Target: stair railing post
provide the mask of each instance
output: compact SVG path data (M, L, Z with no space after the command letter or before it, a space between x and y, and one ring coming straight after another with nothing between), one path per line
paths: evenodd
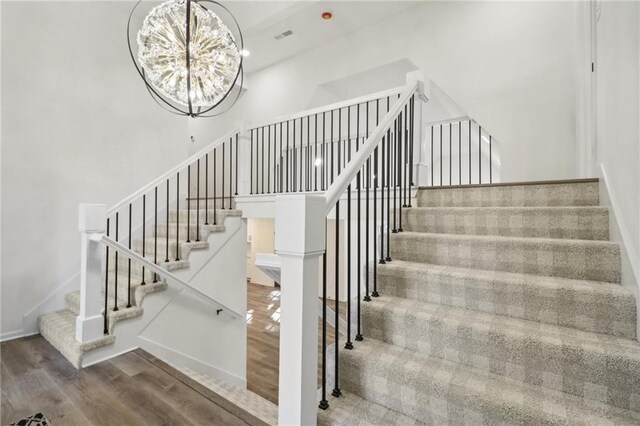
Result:
M325 249L325 199L323 195L296 193L276 195L275 218L275 250L281 261L281 299L279 379L279 424L315 425L318 405L317 382L318 354L318 308L320 261Z
M237 143L239 144L236 152L234 148L234 156L237 151L238 159L237 163L238 167L237 174L239 182L237 186L238 190L238 195L249 195L251 191L251 167L254 166L251 162L251 141L250 122L245 121L238 122L239 135ZM254 161L258 161L255 158Z
M429 88L429 81L421 71L413 71L406 74L406 83L411 84L417 80L418 86L415 96L415 106L413 126L414 141L412 146L413 170L412 176L413 178L412 186L426 186L430 184L428 176L431 172L427 165L429 161L430 138L426 136L426 132L431 130L423 128L423 103L427 102L430 97Z
M80 307L79 314L76 318L76 340L82 343L89 342L103 337L103 325L101 288L102 284L102 268L104 257L104 247L98 242L91 239L92 234L105 233L106 215L106 204L79 204L79 229L81 236L81 259L80 282Z

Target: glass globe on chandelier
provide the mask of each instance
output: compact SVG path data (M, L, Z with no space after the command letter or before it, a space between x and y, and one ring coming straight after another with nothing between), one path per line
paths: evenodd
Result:
M145 18L135 38L137 42L137 56L131 46L131 22L142 0L131 11L127 27L127 40L132 61L154 100L170 112L191 117L211 117L221 113L212 111L224 103L227 111L236 102L241 92L243 80L242 53L244 49L241 31L234 17L224 6L212 0L169 0L152 8ZM234 28L233 32L214 11L215 9L229 16ZM235 99L227 99L235 87Z

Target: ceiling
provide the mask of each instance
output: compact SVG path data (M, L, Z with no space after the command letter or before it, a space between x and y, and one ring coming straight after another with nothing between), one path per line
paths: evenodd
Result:
M245 48L250 51L250 56L245 59L245 72L250 73L304 52L311 50L322 43L342 36L406 11L420 4L420 2L402 1L229 1L224 4L235 16L243 32ZM294 32L291 36L276 40L275 36L288 30ZM321 14L325 11L330 11L334 14L332 20L323 20Z

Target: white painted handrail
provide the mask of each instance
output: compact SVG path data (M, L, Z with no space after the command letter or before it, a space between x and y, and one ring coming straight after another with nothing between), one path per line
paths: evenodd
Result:
M234 129L191 156L180 163L151 182L125 198L107 210L107 215L110 215L116 212L117 210L135 200L161 183L172 177L178 172L184 169L195 161L211 151L217 146L221 144L240 132L238 129Z
M400 94L404 90L405 86L401 86L396 88L386 90L371 94L369 94L359 97L326 105L316 108L294 113L289 115L283 116L256 124L252 124L251 128L255 129L283 122L290 121L317 114L320 114L347 107L386 97Z
M120 243L101 233L96 233L91 235L91 240L102 243L128 258L143 265L151 271L168 280L173 281L180 285L197 296L206 300L210 303L216 306L224 312L228 313L234 318L240 318L244 315L197 289L174 274L159 266L137 253L129 249Z
M325 194L325 206L326 214L330 214L329 213L361 169L367 160L373 153L375 149L380 143L389 127L410 99L412 95L416 93L419 87L419 82L416 81L406 86L400 97L392 106L353 158L336 178L332 185L328 189Z

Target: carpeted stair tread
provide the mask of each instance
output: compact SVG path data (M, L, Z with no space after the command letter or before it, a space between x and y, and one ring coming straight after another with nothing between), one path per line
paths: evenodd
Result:
M199 232L199 239L206 240L209 233L225 232L225 228L224 224L219 224L215 225L211 224L208 225L200 224L198 228L194 223L189 225L185 223L179 222L178 229L178 237L182 240L186 240L187 234L187 229L189 232L189 238L195 241L198 237L198 230ZM157 231L158 238L166 238L167 232L167 228L166 224L158 224ZM169 223L169 237L176 239L176 223Z
M169 261L176 261L176 246L179 247L178 254L179 260L188 259L189 255L192 250L203 250L209 248L209 243L203 240L187 242L183 240L178 243L176 243L175 239L169 239L168 243L169 251L168 249ZM162 238L154 239L154 237L147 237L145 240L145 256L152 255L154 254L156 245L158 252L158 260L162 261L166 259L167 251L167 238ZM138 240L134 240L132 246L133 250L140 254L142 253L143 244L142 239Z
M402 232L390 235L390 247L394 259L416 262L468 267L487 270L506 271L521 273L619 283L621 274L620 249L618 244L605 241L534 238L441 234L414 232Z
M116 337L112 335L107 335L91 342L85 343L80 343L75 339L76 327L76 314L64 308L64 310L57 311L41 315L38 319L38 325L41 335L48 341L70 361L76 368L80 368L82 361L83 354L88 351L113 343Z
M448 361L431 357L372 339L366 339L354 346L354 350L341 350L340 355L341 368L340 385L343 391L353 392L366 399L428 424L508 424L528 425L559 424L630 425L640 423L640 413L615 407L592 400L578 397L542 387L526 384L509 378ZM333 360L329 357L328 372L332 371ZM328 382L334 383L331 376Z
M505 186L481 186L444 188L420 188L417 193L417 202L419 206L428 207L473 207L508 206L512 207L529 206L599 206L599 190L598 181L585 182L532 184L516 184Z
M552 324L633 339L636 335L636 303L634 294L628 289L618 284L573 279L477 269L394 260L378 266L378 288L381 294L406 298L472 310Z
M344 392L340 398L330 398L328 410L318 410L318 425L353 426L376 426L380 425L391 426L413 426L422 425L423 423L382 406L371 401L366 400L350 392Z
M238 217L242 215L241 210L229 209L218 209L214 221L214 210L210 208L211 209L205 210L202 205L199 211L200 219L200 225L203 226L207 222L212 225L215 224L219 225L223 223L226 217ZM178 211L171 211L169 217L171 222L175 223L178 216L181 223L187 223L187 219L189 216L191 225L197 225L198 211L194 208L193 208L188 211L187 209L182 209Z
M597 400L622 408L640 411L640 345L637 341L525 320L488 314L414 300L387 296L382 296L362 305L362 326L366 336L437 358L441 358L529 383Z
M508 236L517 237L552 238L595 240L607 240L609 236L608 211L606 207L591 206L569 207L416 207L403 209L403 230L408 231L452 234Z

